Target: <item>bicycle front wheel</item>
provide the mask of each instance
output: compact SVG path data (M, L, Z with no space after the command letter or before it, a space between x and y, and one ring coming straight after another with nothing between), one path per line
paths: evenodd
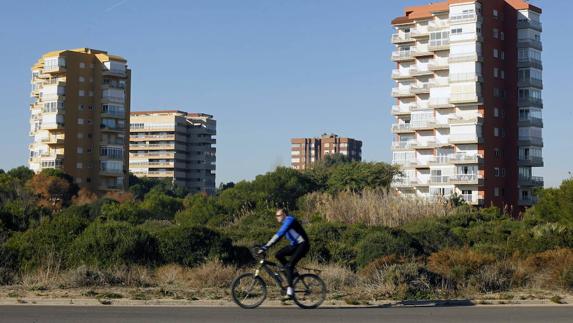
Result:
M258 276L257 276L252 273L245 273L235 278L231 285L231 295L234 302L241 307L247 309L252 309L261 305L267 297L266 283Z
M312 274L303 274L298 277L293 284L294 286L294 292L293 301L300 307L304 309L311 309L319 307L322 304L326 297L326 285L319 276Z

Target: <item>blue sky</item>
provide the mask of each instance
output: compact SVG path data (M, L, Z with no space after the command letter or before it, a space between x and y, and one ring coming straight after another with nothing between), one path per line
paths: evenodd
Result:
M26 164L29 124L30 67L43 53L51 50L84 47L100 49L126 57L132 70L132 111L166 108L214 114L218 122L217 183L252 178L277 166L289 164L289 137L317 136L328 131L364 140L363 155L367 161L391 161L391 87L391 19L401 14L404 4L424 4L429 1L409 0L168 0L161 1L111 0L86 1L68 0L39 1L4 1L0 13L0 50L3 62L0 77L0 93L3 116L0 120L0 168L6 169ZM573 24L564 24L562 12L573 12L573 0L539 0L531 2L543 7L544 34L545 168L537 170L537 175L546 176L546 186L557 186L573 169L573 142L570 138L573 122L572 86L573 68L571 62Z

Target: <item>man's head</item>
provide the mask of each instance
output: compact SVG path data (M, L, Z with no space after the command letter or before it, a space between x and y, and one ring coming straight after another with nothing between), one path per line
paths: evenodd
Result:
M285 219L287 214L285 210L283 209L277 209L275 215L278 222L280 223Z

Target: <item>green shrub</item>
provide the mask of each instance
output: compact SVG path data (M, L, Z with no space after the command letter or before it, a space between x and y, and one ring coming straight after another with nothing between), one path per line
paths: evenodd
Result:
M389 255L408 256L413 256L421 254L423 251L422 247L417 241L404 231L393 229L379 229L379 230L369 233L356 245L357 253L357 257L356 261L358 266L363 267L374 259Z
M75 238L82 233L89 224L89 207L81 206L83 207L71 207L56 215L52 219L44 221L37 226L22 233L14 234L6 243L6 247L17 252L21 269L26 270L35 268L43 262L46 257L51 256L63 265L67 263L69 259L71 245Z
M164 219L169 220L173 219L176 213L177 212L182 209L183 205L181 199L171 196L167 194L159 189L153 189L145 195L145 200L140 204L141 208L149 213L152 219Z
M207 260L216 258L226 262L232 261L235 257L235 252L231 240L212 230L202 227L173 226L155 233L159 243L159 253L161 258L164 263L176 263L187 266L195 266L203 263Z
M106 222L94 221L73 243L73 262L77 265L90 265L102 267L107 267L125 264L153 264L157 259L158 254L156 240L148 233L127 223L114 221Z
M148 219L153 218L152 214L146 210L140 207L140 205L134 202L130 202L120 203L108 201L108 202L102 205L100 209L100 217L101 217L107 220L116 221L123 221L128 222L132 224L140 224Z

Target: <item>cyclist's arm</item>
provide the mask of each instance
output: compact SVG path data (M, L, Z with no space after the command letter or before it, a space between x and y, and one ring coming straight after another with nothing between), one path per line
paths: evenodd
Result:
M265 250L266 249L270 248L273 244L277 242L281 237L285 235L294 221L294 217L290 216L286 217L277 233L264 245Z

